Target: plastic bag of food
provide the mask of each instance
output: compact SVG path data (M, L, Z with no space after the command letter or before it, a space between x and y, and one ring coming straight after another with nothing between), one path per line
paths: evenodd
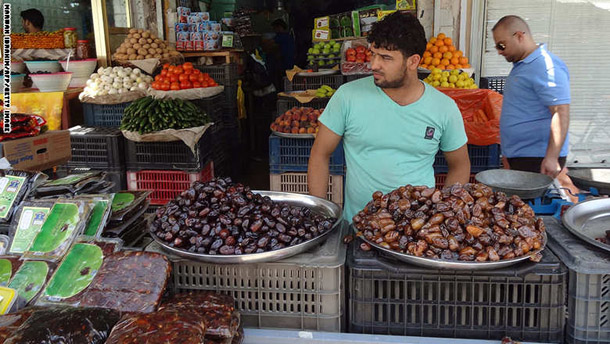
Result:
M75 297L89 286L99 270L104 258L102 249L97 245L86 243L76 243L72 247L55 272L37 302L38 305L59 304L65 304L74 306L78 306L80 301L80 297Z
M62 178L48 181L37 188L37 196L48 196L54 194L75 193L84 188L88 187L89 185L98 183L104 180L105 172L97 171L78 174L72 174Z
M28 304L33 301L40 292L44 286L51 271L47 262L43 261L25 261L17 271L9 283L9 287L15 289L18 293L19 297L23 299L24 303Z
M127 229L121 232L119 236L124 242L126 247L132 247L144 237L148 233L147 228L150 221L145 217L140 217ZM108 232L104 232L103 234L114 238L114 234Z
M13 335L14 332L36 311L43 308L37 307L28 307L14 313L11 313L0 316L0 343L4 343L6 339Z
M16 170L0 170L0 223L10 223L13 214L18 205L25 199L28 197L32 190L36 188L38 184L46 180L46 175L42 174Z
M101 248L104 256L105 258L113 253L120 251L124 245L124 240L117 238L99 238L81 235L76 240L77 243L86 243L96 245Z
M0 286L5 286L9 284L10 280L19 268L23 262L17 258L11 257L0 257Z
M24 201L16 210L13 220L9 228L9 234L12 239L7 250L8 254L19 255L23 254L31 244L43 225L55 201L32 200L30 201Z
M111 330L120 318L120 313L113 310L100 308L51 307L37 310L5 341L5 344L34 344L47 343L80 344L84 343L93 344L103 344L106 340Z
M170 310L172 309L145 314L137 314L125 316L119 321L113 329L105 344L155 344L178 343L208 343L204 340L205 332L205 325L203 320L197 313L180 310Z
M170 264L164 255L148 252L131 252L121 251L106 257L101 267L90 286L85 290L80 298L80 306L87 307L102 307L114 309L126 312L137 312L148 313L156 310L166 286L170 273Z
M89 200L96 203L91 211L91 215L83 233L86 236L99 237L106 225L112 210L111 207L114 194L100 195L81 195L75 198L76 199Z
M136 207L132 209L129 213L124 215L122 221L110 221L107 225L103 232L103 236L108 237L117 237L122 236L124 232L136 225L135 222L142 218L149 206L150 202L146 200Z
M130 218L138 211L142 209L138 208L145 200L148 195L150 195L151 191L123 191L115 194L112 204L112 208L111 221L122 221Z

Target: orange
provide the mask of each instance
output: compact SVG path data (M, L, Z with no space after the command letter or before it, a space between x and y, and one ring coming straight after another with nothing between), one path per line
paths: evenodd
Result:
M460 57L459 60L459 64L465 65L468 64L468 58L464 57Z
M454 55L458 57L459 57L463 56L463 52L460 50L456 50Z
M443 65L445 65L445 66L450 64L450 61L448 59L444 58L439 62Z
M439 33L437 36L438 39L441 40L446 38L446 35L443 33Z
M427 43L426 46L426 50L428 50L434 45L431 43Z
M434 54L435 53L439 51L439 48L437 46L433 46L430 50L430 52Z
M446 66L446 69L451 70L456 69L454 65L452 64L450 64Z
M455 52L456 50L455 46L451 45L450 45L448 49L450 49L447 51L451 52Z
M433 54L433 57L436 58L441 59L443 58L443 54L439 52L437 52Z
M452 45L452 39L448 37L446 38L444 38L444 44L447 45L447 46Z
M459 58L457 57L452 57L450 60L451 64L455 65L459 64Z
M440 60L439 58L433 58L433 59L431 64L435 66L439 65L441 61Z
M444 46L444 41L439 39L440 40L436 40L434 44L439 47L442 46Z
M428 67L428 65L426 64L421 64L420 67L427 69Z
M424 59L425 57L429 57L433 55L428 51L425 51L423 54Z
M444 53L448 51L448 47L446 46L440 46L439 48L439 52Z
M423 60L423 63L426 64L430 64L431 60L432 62L432 57L428 56L427 58L426 56Z
M461 69L464 67L460 64L455 64L455 68L457 69Z
M454 55L450 52L445 52L443 55L443 57L451 60L451 59L453 56Z
M463 68L470 68L471 67L470 64L467 63L463 65Z
M431 39L430 37L429 43L433 44L434 45L437 40L437 39L436 37L432 37Z

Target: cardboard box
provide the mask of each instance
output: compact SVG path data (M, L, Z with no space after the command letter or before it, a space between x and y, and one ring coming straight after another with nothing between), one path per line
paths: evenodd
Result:
M22 138L3 142L0 142L0 155L8 160L14 169L30 171L39 171L48 169L65 163L71 159L71 149L70 132L67 130L59 130L57 131L50 131L38 136Z
M203 33L201 32L192 32L190 35L190 42L191 40L193 46L193 50L198 51L200 51L204 49L204 40Z
M315 18L314 20L314 29L329 29L330 27L330 16L326 16L324 17Z
M196 24L202 21L200 16L196 14L196 12L188 16L188 23L191 24Z
M222 27L220 23L215 22L211 22L211 31L220 32L222 31Z
M330 40L331 38L330 30L324 29L314 29L312 33L312 40L315 42Z

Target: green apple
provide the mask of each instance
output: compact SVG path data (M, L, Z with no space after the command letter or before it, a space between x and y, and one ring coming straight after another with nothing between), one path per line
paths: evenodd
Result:
M327 57L329 58L333 58L336 56L333 54L331 54Z
M321 52L326 55L330 54L330 50L325 49Z
M314 48L312 53L315 55L319 55L320 54L320 50L316 48Z
M307 58L307 60L313 60L315 57L312 55L308 55Z
M324 44L324 49L330 49L331 47L332 46L328 43Z
M321 61L318 61L318 65L320 66L324 66L325 62L323 60L319 60Z
M313 48L309 48L308 50L308 54L312 54L314 50Z
M340 50L341 46L341 44L339 43L334 43L333 45L333 49L335 49Z
M337 44L335 40L330 40L328 44L332 45L336 45Z

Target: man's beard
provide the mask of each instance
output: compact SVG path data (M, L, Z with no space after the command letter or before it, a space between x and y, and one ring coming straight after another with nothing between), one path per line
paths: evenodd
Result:
M374 81L375 85L379 87L384 89L399 88L404 86L405 84L406 71L404 71L402 76L399 78L392 80L378 80L374 79Z

